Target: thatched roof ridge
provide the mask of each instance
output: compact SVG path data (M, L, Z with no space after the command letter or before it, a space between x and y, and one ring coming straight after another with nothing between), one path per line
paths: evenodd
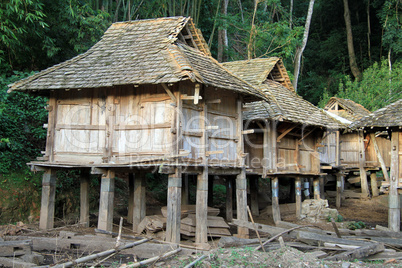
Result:
M205 46L201 33L195 29L190 18L182 17L171 17L116 23L112 24L105 33L101 40L86 52L71 59L42 71L34 75L10 85L10 91L43 91L63 89L76 89L108 87L131 84L137 85L148 84L173 83L186 80L233 91L243 94L247 100L254 100L268 99L265 95L248 83L234 76L213 59L209 54L209 50ZM195 33L197 42L202 49L193 49L183 42L184 38L181 32L184 28L189 33Z
M346 111L342 113L338 113L338 115L352 121L359 119L372 113L363 106L349 99L344 99L337 97L331 97L330 99L324 108L326 110L331 111L328 109L332 106L337 102L339 106L340 106Z
M354 129L370 127L376 128L389 127L402 127L402 99L401 99L383 108L379 109L372 113L352 123L350 126L351 129Z

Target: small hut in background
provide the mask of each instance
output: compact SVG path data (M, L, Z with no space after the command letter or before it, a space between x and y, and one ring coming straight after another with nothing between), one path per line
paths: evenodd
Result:
M389 201L389 219L388 217L389 228L394 231L400 231L400 224L401 220L400 215L400 205L399 194L402 190L402 98L396 102L376 111L371 114L360 119L354 122L350 125L350 129L357 130L370 134L386 131L391 139L391 145L389 150L390 158L390 186L388 203Z
M362 196L366 197L370 194L367 174L370 173L372 193L373 196L378 195L378 188L376 172L382 169L387 182L387 172L390 166L390 142L385 133L364 133L360 131L346 132L347 126L354 121L370 114L370 111L353 101L336 97L332 97L328 102L324 109L330 115L342 123L343 127L339 131L332 133L328 133L322 144L323 146L321 153L322 168L337 176L337 187L343 189L344 181L345 176L349 183L361 183ZM337 207L340 207L340 199L338 195ZM355 173L360 173L356 177ZM338 188L337 192L341 191Z
M328 128L337 129L338 123L321 110L299 96L295 93L286 70L280 58L272 57L266 58L223 63L223 65L236 75L258 88L268 96L276 101L270 103L263 101L254 102L247 105L244 113L245 131L250 131L245 142L245 151L248 155L247 162L248 166L247 173L251 179L255 175L265 178L271 178L272 186L272 203L274 222L281 221L279 207L278 193L279 181L282 178L293 178L295 182L296 206L296 214L299 218L301 214L302 188L302 181L314 180L314 195L317 199L320 195L319 178L324 175L320 170L320 161L318 151L323 134ZM256 192L255 182L250 181L251 191L251 196L257 196ZM251 199L251 207L256 209L256 202Z
M89 223L88 186L88 173L101 174L101 183L98 228L110 231L112 227L115 175L121 173L129 173L131 179L128 221L133 223L134 231L145 215L145 173L158 171L168 175L168 192L166 240L177 244L180 240L181 200L182 190L182 174L197 174L196 215L196 243L203 245L207 242L207 215L208 175L236 176L237 219L247 220L246 180L243 138L243 120L242 111L244 103L268 99L262 92L230 73L212 58L201 32L196 28L190 18L174 17L116 23L109 28L100 41L85 53L10 85L10 91L21 91L49 96L46 151L40 160L29 163L33 170L44 171L43 179L40 229L53 228L54 217L56 169L82 169L81 196L81 223ZM249 229L239 227L239 235L246 237Z

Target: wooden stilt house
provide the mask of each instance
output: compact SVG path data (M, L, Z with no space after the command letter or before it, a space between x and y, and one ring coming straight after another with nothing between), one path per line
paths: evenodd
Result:
M345 131L348 125L354 121L370 114L370 112L361 105L351 100L334 97L332 97L324 108L328 113L338 120L343 121L343 127L337 132L328 134L323 142L321 158L325 168L338 170L338 182L340 174L344 180L343 175L351 182L361 182L362 194L365 196L369 195L369 189L367 179L367 173L370 173L373 195L378 195L376 172L382 169L387 180L387 171L390 166L390 141L386 134L380 133L364 133L360 131L349 132ZM354 172L360 172L359 177L353 176Z
M269 103L262 101L254 102L247 105L247 109L244 113L245 127L246 131L255 132L248 135L245 141L245 151L248 155L247 162L249 167L247 171L250 176L255 175L272 178L272 202L273 214L275 222L280 221L280 216L278 196L278 183L281 178L294 178L295 182L296 202L296 215L300 218L301 208L301 202L302 180L310 181L311 178L314 182L314 195L317 199L320 195L319 178L323 175L320 170L320 160L318 154L318 148L324 131L328 128L336 128L338 124L319 109L296 94L281 60L276 57L261 59L257 59L224 63L223 65L241 78L255 86L276 101Z
M391 139L391 145L389 149L390 157L390 183L389 198L388 200L389 204L388 223L391 230L398 232L400 231L401 217L400 219L401 208L399 196L402 190L402 98L400 100L374 112L354 122L350 125L350 129L357 130L365 133L372 134L384 131L386 131Z
M207 242L207 214L208 174L236 176L237 218L247 221L246 183L243 142L243 125L242 108L244 103L268 99L262 92L230 73L212 58L200 31L196 29L191 19L183 17L173 17L115 23L107 30L101 40L85 53L10 85L10 91L21 91L49 96L49 113L46 149L41 160L29 163L33 170L44 171L40 229L53 227L56 169L79 169L101 175L101 187L98 229L112 230L114 185L115 175L119 173L130 173L133 181L130 185L129 221L133 222L134 231L145 215L145 172L157 171L168 174L168 200L166 240L177 243L180 239L180 219L182 174L197 174L196 215L196 243L203 244ZM81 186L81 222L88 223L88 178L84 177ZM239 236L247 236L247 229L239 228Z

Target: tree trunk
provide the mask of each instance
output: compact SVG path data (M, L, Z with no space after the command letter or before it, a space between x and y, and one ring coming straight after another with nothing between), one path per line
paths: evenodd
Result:
M293 2L295 1L291 0L290 1L290 5L289 20L289 26L292 30L293 18L292 20L293 6Z
M222 28L224 29L219 29L218 34L218 52L217 57L219 62L223 62L227 61L227 56L225 52L226 51L228 47L228 43L227 30L226 28ZM223 16L225 16L227 15L227 11L228 5L229 0L223 0L222 10L221 11Z
M346 28L347 37L347 41L349 57L349 61L351 70L354 77L358 80L360 80L362 75L359 69L357 64L356 57L354 49L353 38L351 23L350 13L348 4L348 0L343 0L344 4L344 16Z
M297 92L297 87L298 79L300 71L301 59L302 55L307 43L308 39L310 25L313 12L314 2L314 0L310 0L309 5L308 12L306 20L304 33L301 47L297 49L296 53L295 62L294 73L294 77L293 86L296 92Z
M253 50L254 44L255 24L254 24L257 8L259 1L257 0L255 0L254 12L253 15L251 28L250 33L249 44L248 42L247 50L248 58L249 60L253 58Z

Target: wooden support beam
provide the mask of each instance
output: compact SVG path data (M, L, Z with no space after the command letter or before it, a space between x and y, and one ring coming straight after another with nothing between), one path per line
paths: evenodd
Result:
M271 181L272 193L272 213L274 222L276 223L281 221L280 209L279 204L279 182L278 177L274 177Z
M253 216L259 216L259 209L258 198L259 180L259 176L251 176L249 177L250 193L250 208Z
M301 219L302 205L302 198L301 191L302 193L301 183L301 179L300 177L296 177L295 179L295 183L296 207L296 215L297 219Z
M313 179L314 189L314 199L321 199L320 194L320 186L319 179L320 178L316 177Z
M166 92L169 96L171 98L172 102L176 104L177 100L173 93L172 92L168 87L166 84L162 83L162 85Z
M340 173L337 173L336 176L336 207L338 210L341 206L342 194L342 182L344 178L343 177Z
M181 197L182 177L181 168L177 167L174 174L169 175L168 182L168 198L167 211L166 234L166 241L173 243L180 244L180 234L181 212Z
M325 180L324 176L320 176L319 179L320 196L323 199L325 199Z
M226 220L227 222L231 222L233 219L233 182L232 177L228 176L226 176Z
M40 219L39 228L42 230L50 229L53 228L54 224L55 201L56 179L56 170L52 169L47 169L43 175L42 184L42 195L41 204Z
M380 163L383 174L386 181L389 182L390 178L389 177L388 170L386 166L383 158L379 149L378 145L376 141L376 138L374 133L371 133L370 135L370 139L373 143L376 155L377 155L378 160ZM373 194L374 196L374 193Z
M199 101L200 88L200 84L196 83L195 86L194 100L194 104L197 105Z
M197 175L197 183L196 206L196 244L202 247L206 246L208 241L207 232L207 212L208 190L208 167L206 166L203 170L201 174Z
M379 196L379 191L377 181L377 176L375 171L371 171L370 175L371 185L372 192L372 196L375 197Z
M89 190L90 176L88 171L84 170L81 171L80 180L80 221L81 225L85 227L89 227Z
M303 135L301 139L299 140L298 141L298 142L296 143L301 144L301 142L316 130L316 128L311 129L310 131Z
M363 198L368 197L370 193L369 191L367 179L367 174L365 169L364 166L366 160L365 156L364 135L363 130L359 130L358 133L359 153L359 169L361 180L361 186L362 196Z
M237 214L237 219L241 221L248 221L247 208L247 184L246 173L245 169L242 169L241 173L237 175L236 180L236 186ZM248 228L240 227L238 227L238 237L241 238L249 238L249 232Z
M400 204L398 192L399 172L399 132L393 130L391 138L391 164L390 183L390 187L388 199L389 204L388 217L388 226L392 231L399 232L400 230Z
M101 179L100 200L99 208L98 225L98 229L109 231L112 231L113 223L113 213L114 205L113 203L114 199L115 177L115 173L111 170L107 170L107 173L102 175Z
M132 219L133 227L133 231L136 232L138 231L137 227L145 217L146 215L146 190L145 186L146 182L146 177L145 179L146 173L144 172L140 172L135 175L134 181L133 198L133 221Z
M131 224L133 223L133 219L134 203L134 181L135 177L134 173L129 173L129 192L128 209L127 222Z
M298 125L295 125L291 126L282 133L277 137L276 141L279 143L284 136L285 136L297 126Z

